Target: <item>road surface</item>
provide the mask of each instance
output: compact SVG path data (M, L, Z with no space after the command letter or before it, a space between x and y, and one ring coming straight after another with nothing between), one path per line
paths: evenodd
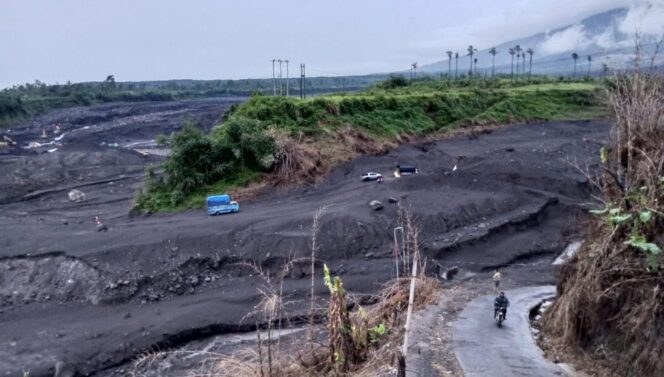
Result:
M541 300L554 294L555 286L540 286L515 289L506 292L511 305L502 328L498 328L492 318L493 312L493 295L482 296L472 301L466 306L453 326L453 345L457 359L466 377L519 377L539 377L564 376L562 370L553 363L545 359L541 351L531 335L528 316L530 308Z

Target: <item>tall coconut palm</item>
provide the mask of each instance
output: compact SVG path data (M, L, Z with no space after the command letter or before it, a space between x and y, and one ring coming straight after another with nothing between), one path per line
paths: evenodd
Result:
M498 52L495 47L491 47L488 52L492 55L492 77L496 76L495 75L495 56Z
M469 45L469 47L467 49L470 62L470 69L469 74L471 77L472 79L473 73L473 58L474 54L478 51L477 49L472 46L474 45Z
M455 52L455 80L458 76L458 65L459 53L457 52Z
M508 52L511 56L511 79L515 78L514 77L514 56L516 52L514 49L515 48L510 48L509 47Z
M533 56L535 52L532 48L528 48L526 51L526 52L529 56L529 69L528 80L532 79L531 78L532 70L532 62Z
M476 58L474 58L474 74L476 77L477 73L477 67L478 59Z
M522 54L523 59L522 66L522 73L525 77L526 60L526 52L525 50Z
M514 47L516 53L517 59L517 63L516 76L518 80L520 64L520 60L522 49L519 44Z
M590 76L591 67L592 59L591 55L588 55L587 58L588 64L588 68L587 75Z
M451 51L446 51L446 53L448 57L448 80L452 79L451 78L451 63L453 55L453 52Z
M573 77L576 77L576 71L577 61L579 58L579 56L575 51L571 56L574 61L574 66Z

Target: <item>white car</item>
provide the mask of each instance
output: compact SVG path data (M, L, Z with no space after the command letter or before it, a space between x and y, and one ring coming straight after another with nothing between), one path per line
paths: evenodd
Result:
M382 175L378 173L373 172L369 172L364 174L361 176L362 181L368 181L377 180L380 178L382 178Z

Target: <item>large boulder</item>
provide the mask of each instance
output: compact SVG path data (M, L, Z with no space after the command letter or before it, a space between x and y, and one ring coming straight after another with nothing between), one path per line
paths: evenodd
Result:
M84 194L81 190L73 189L68 193L68 197L70 201L76 202L80 202L85 200L85 192Z
M369 202L369 206L372 210L377 211L383 209L383 203L377 200L373 200Z

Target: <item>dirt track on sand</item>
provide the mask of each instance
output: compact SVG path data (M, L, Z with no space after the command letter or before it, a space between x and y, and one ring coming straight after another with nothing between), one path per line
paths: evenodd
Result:
M351 292L371 293L393 275L392 230L397 223L397 205L388 203L389 196L399 198L414 214L422 228L422 248L427 257L445 267L456 266L467 273L480 272L503 265L548 265L576 233L575 218L589 199L588 181L568 163L594 164L609 125L600 121L554 122L506 127L486 134L418 145L406 145L382 156L366 156L339 167L317 185L267 193L242 205L241 213L209 218L203 210L129 217L132 193L139 182L143 165L156 157L144 157L124 148L92 148L87 141L73 141L48 156L43 168L56 172L38 184L26 172L33 160L46 158L42 155L16 156L22 151L2 155L1 174L25 177L23 181L1 182L5 199L0 208L0 376L14 376L29 368L32 376L50 376L57 361L68 363L84 376L124 363L144 350L174 346L208 335L251 329L242 319L258 301L260 280L239 262L259 262L267 271L275 271L286 259L308 256L313 212L323 204L328 206L321 220L318 257L340 275ZM398 179L388 177L383 184L359 182L359 175L366 171L379 171L387 176L399 162L417 164L422 174ZM309 285L306 263L293 269L284 286L290 300L306 300ZM69 202L66 192L76 186L88 195L82 203ZM84 150L87 157L67 164L57 154ZM108 232L96 232L90 218L98 214L109 228ZM383 211L372 211L367 204L373 199L383 201ZM130 136L130 121L120 132ZM533 271L533 279L540 279L541 268ZM296 302L290 313L301 313ZM73 180L72 171L85 171ZM324 294L322 280L316 290ZM150 138L146 133L136 139Z

